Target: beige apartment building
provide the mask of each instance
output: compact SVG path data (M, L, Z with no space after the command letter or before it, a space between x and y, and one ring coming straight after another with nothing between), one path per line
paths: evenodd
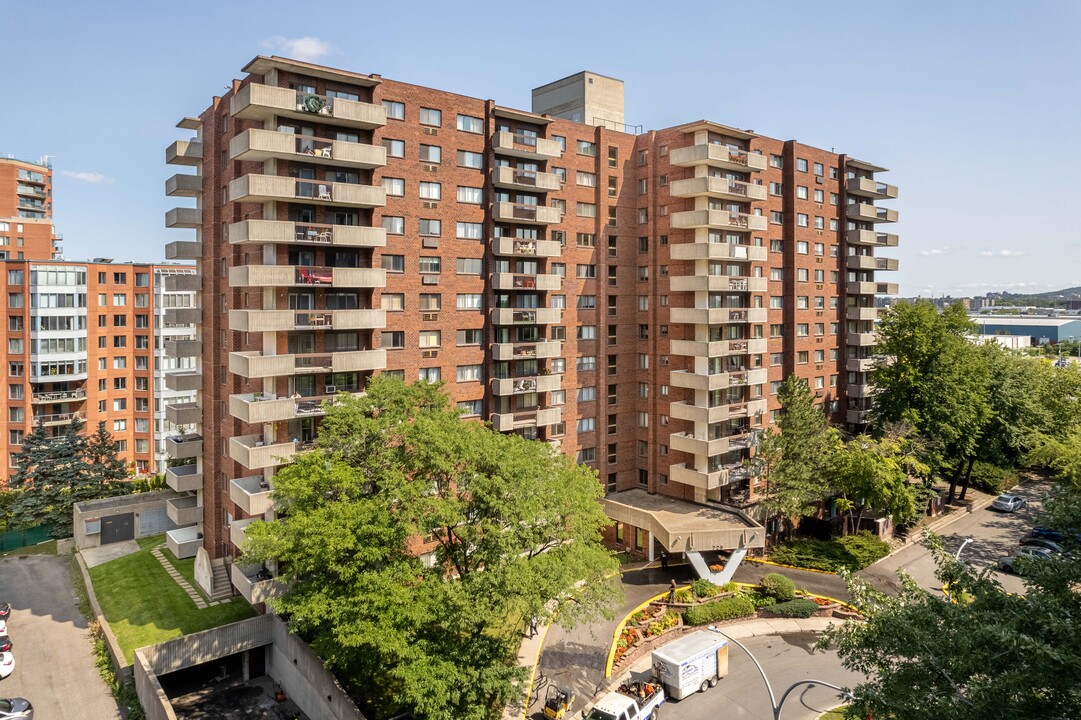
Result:
M184 408L188 432L171 442L183 464L168 469L167 482L188 496L173 504L186 526L169 533L169 546L180 556L196 556L199 582L219 596L234 588L256 603L273 588L264 568L236 561L247 524L273 514L274 471L311 446L326 404L342 393L361 392L373 373L444 382L463 414L552 445L595 470L608 492L605 505L616 522L609 541L641 554L761 547L767 533L753 507L757 486L745 467L759 432L774 420L776 385L793 372L806 378L835 423L858 428L868 404L866 374L874 351L875 295L898 292L876 273L898 267L874 250L897 245L897 236L880 230L898 214L876 202L897 197L897 189L877 179L883 168L842 155L705 120L648 132L623 125L623 82L583 72L535 90L531 111L366 74L273 57L257 57L210 107L177 125L191 135L166 149L166 162L190 167L167 180L167 194L195 200L167 212L166 224L189 233L167 247L167 257L197 262L195 338L171 343L169 351L194 363L166 380L193 393Z

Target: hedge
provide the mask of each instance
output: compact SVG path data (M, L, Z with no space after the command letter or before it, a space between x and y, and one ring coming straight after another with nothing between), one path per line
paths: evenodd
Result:
M827 541L807 538L802 538L785 541L772 547L769 552L769 559L775 562L796 567L821 570L834 572L843 568L855 571L864 568L888 554L889 545L869 532L863 531L857 534Z
M795 597L795 587L793 582L785 576L779 573L770 573L761 578L760 585L763 593L775 599L779 602L783 602L791 600Z
M812 600L804 598L801 598L775 604L766 608L769 613L788 618L809 618L817 611L818 605Z
M738 594L730 597L690 608L684 614L684 623L688 625L704 625L719 621L749 616L755 613L754 603L746 595Z

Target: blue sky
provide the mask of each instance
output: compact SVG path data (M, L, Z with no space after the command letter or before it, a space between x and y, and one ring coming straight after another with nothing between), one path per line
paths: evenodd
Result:
M56 221L68 258L161 259L163 244L188 234L163 228L164 211L180 202L164 196L163 180L175 171L164 164L164 147L187 134L173 127L182 116L198 114L256 54L294 54L322 63L529 108L531 88L585 68L625 80L627 122L654 128L705 118L842 152L892 169L882 179L900 186L900 246L901 271L894 274L904 294L977 294L996 289L1040 291L1081 284L1081 225L1071 217L1081 195L1079 119L1081 104L1081 2L723 2L548 2L531 6L511 3L323 2L69 2L3 3L0 66L7 69L7 100L0 115L0 152L26 158L54 156Z

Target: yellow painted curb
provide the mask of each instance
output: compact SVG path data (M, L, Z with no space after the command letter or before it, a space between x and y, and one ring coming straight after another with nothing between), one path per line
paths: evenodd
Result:
M667 590L650 598L636 607L625 615L621 622L616 627L607 657L605 668L605 678L611 677L614 660L614 656L618 640L627 622L631 616L647 607L654 602L668 595L669 591Z
M836 572L817 569L807 568L796 566L787 565L763 559L755 558L745 558L744 561L753 563L798 570L836 576Z
M540 632L540 641L537 646L536 654L533 659L528 686L525 695L525 700L523 706L523 720L528 720L528 712L536 675L537 666L539 662L539 657L543 647L550 624L546 624Z

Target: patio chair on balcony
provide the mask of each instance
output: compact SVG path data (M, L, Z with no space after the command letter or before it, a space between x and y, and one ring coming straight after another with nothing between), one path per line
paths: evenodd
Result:
M332 200L330 188L326 185L320 184L318 187L318 199L327 200Z

